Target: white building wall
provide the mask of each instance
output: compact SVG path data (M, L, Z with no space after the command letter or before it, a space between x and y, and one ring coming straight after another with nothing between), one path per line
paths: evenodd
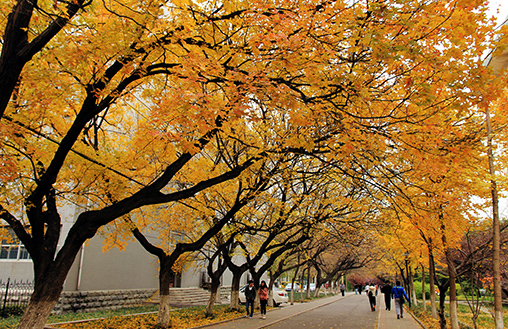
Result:
M64 286L65 291L119 290L124 289L149 289L158 287L158 270L159 266L157 258L151 255L144 250L140 244L135 241L128 244L125 250L112 249L105 253L102 252L103 240L100 236L95 236L82 248L80 253L76 258Z

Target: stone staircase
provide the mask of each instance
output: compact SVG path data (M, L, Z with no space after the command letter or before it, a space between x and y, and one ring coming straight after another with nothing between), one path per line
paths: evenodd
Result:
M170 305L176 307L184 307L202 305L207 305L211 291L200 288L170 288ZM221 295L220 302L215 301L218 304L229 304L230 294L230 287L221 287L220 292ZM160 300L159 294L157 292L153 297L149 299L146 303L154 304L158 304Z

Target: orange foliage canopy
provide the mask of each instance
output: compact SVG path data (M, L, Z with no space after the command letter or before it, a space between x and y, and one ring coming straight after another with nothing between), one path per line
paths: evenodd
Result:
M63 3L55 2L5 1L0 4L0 28L5 31L0 56L0 112L0 137L1 217L13 228L33 257L37 274L65 273L76 249L101 227L139 207L183 200L209 187L236 178L248 168L279 154L315 154L319 160L339 168L342 173L384 192L398 189L396 182L416 165L427 165L429 180L442 176L450 162L433 161L439 149L446 148L453 153L451 140L466 142L478 125L474 106L499 94L480 56L493 45L493 23L486 20L484 1L404 1L400 2L366 1L201 1L143 2L127 0ZM61 258L55 257L61 222L59 210L70 202L84 207L60 252ZM41 277L36 284L55 281ZM490 87L486 97L477 91ZM420 179L425 176L417 174L409 178Z

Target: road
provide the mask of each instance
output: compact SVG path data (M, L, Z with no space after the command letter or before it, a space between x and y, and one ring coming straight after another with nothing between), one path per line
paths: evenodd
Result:
M378 313L371 311L366 293L361 295L351 295L347 298L338 300L332 303L301 314L292 317L265 328L274 329L301 328L324 328L328 329L335 328L375 329L377 321Z
M286 304L282 307L269 311L266 319L260 319L259 312L252 318L243 318L227 322L206 327L210 329L249 329L268 328L272 329L283 328L327 328L325 329L335 328L376 329L378 312L371 312L366 294L358 295L349 292L345 297L339 296L330 297L317 300L307 303L291 305Z
M383 295L381 294L377 297L378 308L375 312L371 312L366 294L358 295L350 292L344 297L339 295L315 300L305 303L297 303L293 305L288 305L268 311L266 319L261 319L258 312L252 319L244 317L218 324L207 326L206 329L260 329L264 328L273 329L313 328L322 329L340 328L345 329L419 329L423 327L407 312L403 319L398 320L392 303L392 311L385 310Z

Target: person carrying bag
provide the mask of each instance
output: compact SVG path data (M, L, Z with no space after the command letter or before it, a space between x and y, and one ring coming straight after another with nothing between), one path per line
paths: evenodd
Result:
M391 295L395 302L396 313L397 315L397 319L403 318L403 305L405 301L406 300L410 301L403 287L401 286L400 285L400 281L396 281L396 285L392 288Z

